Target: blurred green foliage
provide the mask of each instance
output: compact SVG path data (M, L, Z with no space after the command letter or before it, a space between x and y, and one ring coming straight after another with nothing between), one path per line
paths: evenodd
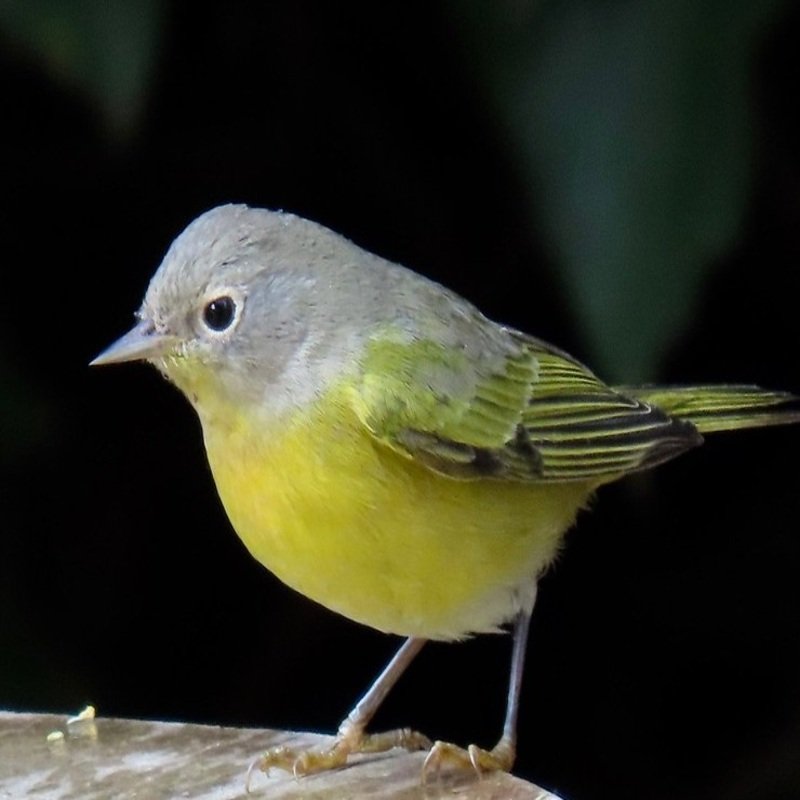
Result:
M123 137L132 133L146 99L148 81L155 69L163 15L161 0L36 0L1 0L0 5L0 28L6 41L14 43L42 62L55 79L86 93L95 103L108 130L115 136Z
M34 61L43 67L55 83L85 96L90 107L96 110L99 126L113 141L123 142L136 132L146 102L150 79L155 71L163 16L161 0L137 0L133 3L120 0L0 0L0 43L5 51L24 61ZM0 417L2 421L2 463L10 463L43 443L52 424L55 398L46 396L31 384L24 370L12 366L10 359L0 350L0 372L5 388L0 398Z
M751 180L753 111L750 83L758 44L784 2L775 0L753 3L748 0L601 0L510 0L493 3L451 3L452 16L466 23L467 52L491 102L503 119L509 142L528 181L535 219L542 223L578 321L593 353L592 364L606 377L633 382L655 378L659 359L694 314L698 287L706 274L737 241Z
M530 195L530 226L542 229L596 368L604 377L632 382L657 377L659 361L693 316L699 286L718 260L737 243L751 182L753 111L749 90L755 54L769 23L774 24L786 0L672 0L501 0L491 3L463 0L445 5L464 68L483 87L486 116L496 115ZM5 44L42 64L55 79L90 98L107 130L123 141L137 131L156 70L167 20L163 0L24 0L0 0L0 36Z

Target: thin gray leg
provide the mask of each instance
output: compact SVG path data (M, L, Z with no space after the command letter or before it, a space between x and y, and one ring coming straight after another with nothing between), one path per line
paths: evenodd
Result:
M339 734L344 734L355 729L363 731L369 723L388 694L406 669L428 640L421 638L409 637L400 648L367 692L358 702L342 723L339 729Z

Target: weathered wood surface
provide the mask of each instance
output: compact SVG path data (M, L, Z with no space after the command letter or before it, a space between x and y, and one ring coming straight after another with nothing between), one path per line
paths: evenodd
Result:
M423 754L400 751L359 757L346 768L297 780L283 772L253 774L249 795L245 790L247 766L266 748L281 744L319 746L327 741L327 737L264 730L225 728L200 725L100 718L67 725L66 717L43 714L0 712L0 798L31 798L35 800L105 800L109 798L198 798L202 800L231 800L235 798L293 800L433 800L453 797L462 800L559 800L556 796L509 775L488 775L479 780L470 775L446 773L423 784L420 777Z

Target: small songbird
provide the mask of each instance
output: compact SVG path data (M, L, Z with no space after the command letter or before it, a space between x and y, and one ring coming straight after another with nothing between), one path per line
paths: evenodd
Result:
M570 355L536 338L487 319L473 305L435 282L369 253L322 226L290 214L227 204L201 215L175 240L151 281L134 328L91 363L150 361L186 395L198 414L216 487L232 524L251 554L289 586L340 614L381 631L409 637L389 665L340 726L332 747L321 750L272 749L255 762L260 769L279 767L303 774L343 765L351 753L403 747L429 749L428 768L452 761L482 770L511 770L516 752L516 720L528 629L539 576L553 559L566 532L601 484L656 466L701 443L704 433L794 422L800 419L795 396L746 385L609 387ZM390 689L427 640L455 640L500 629L512 623L514 639L506 718L501 738L492 750L429 741L411 730L368 734L365 729Z

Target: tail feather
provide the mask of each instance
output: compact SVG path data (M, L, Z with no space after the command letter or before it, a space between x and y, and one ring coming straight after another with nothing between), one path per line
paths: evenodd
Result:
M750 385L702 385L698 386L627 386L615 387L616 391L657 407L673 417L688 421L701 433L795 423L800 421L800 397L787 392L766 390Z

